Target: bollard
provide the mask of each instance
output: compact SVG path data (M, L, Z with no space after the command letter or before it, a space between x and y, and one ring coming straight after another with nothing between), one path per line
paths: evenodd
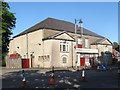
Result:
M50 85L54 85L55 83L54 71L54 67L52 67L52 73L50 77Z

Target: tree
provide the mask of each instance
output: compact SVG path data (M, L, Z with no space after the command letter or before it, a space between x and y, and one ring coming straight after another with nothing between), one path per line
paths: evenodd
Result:
M3 27L1 28L0 29L1 29L0 32L1 32L0 37L2 37L2 40L0 42L0 46L2 46L2 60L4 60L6 53L7 55L8 49L8 45L10 40L10 36L14 33L12 33L12 29L15 27L16 19L14 15L15 14L9 11L10 9L10 7L8 3L7 2L3 2L2 0L2 2L0 1L1 10L0 11L0 20L2 20L2 24L1 22L0 27Z
M117 42L113 42L113 48L117 48L118 47L118 43Z

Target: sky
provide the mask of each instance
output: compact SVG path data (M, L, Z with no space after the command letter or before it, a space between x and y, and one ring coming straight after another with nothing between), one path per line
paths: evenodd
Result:
M116 2L9 2L11 12L15 13L16 21L16 27L14 28L12 37L27 29L36 24L49 17L58 19L71 22L74 23L75 21L75 19L82 19L83 21L83 27L89 30L107 38L112 42L118 42L118 3Z

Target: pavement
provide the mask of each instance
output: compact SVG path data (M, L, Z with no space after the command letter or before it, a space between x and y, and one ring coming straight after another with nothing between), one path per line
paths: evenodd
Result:
M0 70L0 75L2 75L9 72L13 72L14 71L15 72L25 70L40 70L41 73L45 73L51 71L53 69L49 68L11 68L1 67ZM74 71L72 72L76 71L74 68L56 68L53 70L65 70Z

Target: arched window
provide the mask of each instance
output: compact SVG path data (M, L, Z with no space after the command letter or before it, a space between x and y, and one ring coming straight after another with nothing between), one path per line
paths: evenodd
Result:
M62 61L63 59L63 63L67 63L67 58L65 57L63 57Z

